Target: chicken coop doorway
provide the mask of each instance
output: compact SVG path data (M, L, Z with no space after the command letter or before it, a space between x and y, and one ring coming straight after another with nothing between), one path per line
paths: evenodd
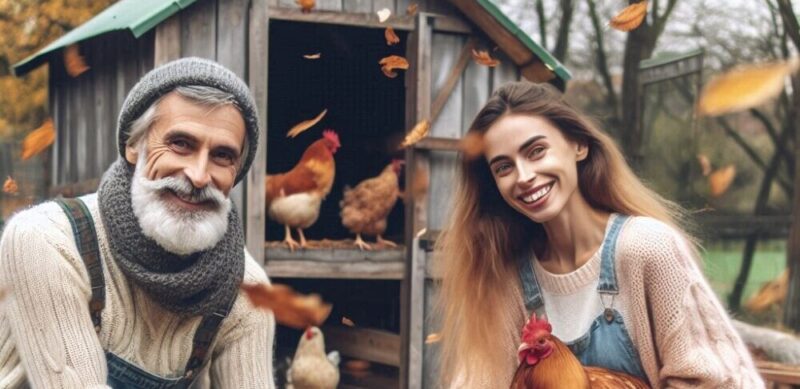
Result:
M319 293L324 300L333 304L333 311L322 327L327 349L339 351L342 356L341 383L353 387L397 387L399 382L400 282L405 255L404 244L404 209L402 200L398 200L388 218L384 238L399 244L396 249L365 253L349 245L355 236L342 225L339 206L345 187L354 187L364 180L378 175L394 159L401 159L405 153L397 148L405 135L405 75L401 70L396 78L388 78L381 70L379 60L390 55L405 56L407 32L397 31L401 43L393 46L386 45L383 29L275 20L270 20L269 38L267 149L267 174L286 173L299 162L304 151L329 128L337 132L341 145L335 155L335 177L331 191L322 202L317 222L303 232L310 242L323 240L334 241L332 248L311 248L290 253L277 243L284 239L285 227L270 219L265 228L267 270L271 276L303 293ZM279 385L284 382L286 369L302 332L278 325L276 333L276 374ZM332 262L342 263L344 257L356 266L360 261L385 264L396 269L390 272L369 270L361 274L320 274L319 265ZM294 138L288 138L286 134L296 124L313 118L326 109L327 113L319 123ZM354 360L370 361L367 371L350 374L344 366ZM276 263L286 263L282 269L299 264L283 272L274 271ZM364 236L369 243L375 240L373 236Z
M338 133L341 145L335 156L336 170L332 191L322 203L318 221L304 232L309 240L329 239L340 240L354 237L341 224L339 205L345 186L353 187L365 179L378 175L393 158L402 158L403 153L396 149L405 134L405 92L403 72L391 79L383 74L378 63L382 57L394 54L405 56L406 32L398 32L402 43L387 47L383 30L314 23L271 21L270 26L268 95L267 170L269 174L286 172L296 165L307 147L321 137L323 129L331 128ZM385 238L399 242L403 241L403 203L399 201L389 216ZM294 138L287 138L286 134L296 123L316 117L325 108L327 113L321 122ZM281 241L284 236L284 227L269 220L265 233L267 241ZM305 58L316 54L320 57L316 59Z

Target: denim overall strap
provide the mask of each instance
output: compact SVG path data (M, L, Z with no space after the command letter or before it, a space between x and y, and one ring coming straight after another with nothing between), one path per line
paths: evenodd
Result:
M101 322L101 313L105 306L105 285L100 254L94 223L88 208L79 198L59 198L54 200L65 212L70 222L79 252L89 274L92 294L89 304L91 318L96 332L99 333Z
M518 261L520 280L522 285L524 302L526 308L529 313L536 311L544 304L541 292L533 270L532 260L533 258L533 250L531 249L522 251L522 255L517 259Z
M598 291L602 294L608 294L615 295L619 293L615 269L615 264L616 242L622 226L629 216L625 215L616 215L604 240L601 255L601 270L600 279L598 285Z
M159 377L146 372L112 353L107 352L107 360L109 367L109 378L121 383L125 387L137 388L141 385L154 388L181 388L188 387L194 380L199 369L203 367L208 359L210 347L220 327L223 320L229 313L235 300L232 300L225 309L204 316L193 338L193 348L186 365L184 375L176 379L168 379ZM63 209L69 219L80 254L90 276L92 295L89 305L92 321L95 327L95 331L99 333L101 326L101 313L105 306L105 283L96 231L91 214L85 204L78 198L58 198L54 201Z

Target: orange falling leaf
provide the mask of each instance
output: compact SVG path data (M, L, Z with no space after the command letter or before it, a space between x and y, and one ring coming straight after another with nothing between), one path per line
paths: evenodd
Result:
M408 61L403 57L395 55L390 55L380 60L381 69L386 76L390 78L394 78L398 75L392 70L398 69L407 70L409 66Z
M296 292L290 287L286 285L276 284L271 285L260 283L258 284L242 284L241 288L255 307L272 311L278 323L294 328L301 329L311 326L320 326L330 314L332 306L323 302L318 294L302 295Z
M12 177L8 176L8 177L5 181L3 187L3 192L13 195L16 195L18 192L18 186L16 182Z
M399 38L396 34L394 30L391 26L388 26L385 31L385 38L388 46L391 46L400 42Z
M729 165L712 172L708 177L710 189L710 195L713 197L719 197L727 191L735 178L736 173L736 169L734 165Z
M66 72L73 78L78 76L91 68L86 64L84 57L80 55L79 48L77 44L73 44L66 47L64 51L64 61Z
M427 336L425 340L425 344L431 344L439 342L442 338L441 334L437 333L432 333Z
M487 51L482 50L478 50L472 49L472 55L475 62L481 65L490 67L494 67L500 64L500 61L491 57Z
M430 122L427 120L422 120L416 124L412 130L406 135L401 145L401 149L412 145L418 142L427 136L430 128Z
M698 154L697 157L698 161L700 165L703 176L707 176L711 173L712 169L710 161L706 156L702 154Z
M625 8L609 21L609 25L614 28L620 31L627 32L639 27L644 20L647 12L648 1L643 1L638 3L632 4Z
M762 64L740 66L722 75L715 77L707 83L701 92L698 102L697 110L700 115L718 116L722 114L744 110L761 104L780 93L784 87L785 78L798 70L800 66L800 59L796 57L792 60Z
M48 119L38 128L27 135L22 142L21 160L26 160L36 155L44 150L54 142L55 138L55 132L52 119Z
M327 109L325 109L313 119L303 121L293 126L287 134L287 137L293 138L308 129L312 127L320 121L327 113Z
M483 136L476 132L469 132L460 140L459 148L463 154L465 159L472 160L479 157L483 154L485 145L484 144Z
M315 6L316 5L315 0L295 0L296 2L300 7L302 12L305 13L309 13Z
M313 54L308 54L302 56L306 59L315 60L321 58L321 53L317 53Z
M416 3L411 3L407 8L407 15L412 16L416 14L418 10L418 4Z
M350 327L355 327L355 323L350 319L346 317L343 316L341 320L343 325Z

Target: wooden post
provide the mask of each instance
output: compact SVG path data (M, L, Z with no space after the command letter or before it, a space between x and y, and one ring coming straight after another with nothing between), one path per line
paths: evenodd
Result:
M795 158L794 194L792 204L793 204L791 214L792 220L787 247L787 266L789 270L789 288L785 305L784 324L795 331L800 331L800 306L795 302L800 301L800 158ZM794 112L800 116L800 95L796 92L800 86L800 76L793 76L792 83L795 92L792 99L794 106ZM795 155L800 155L800 125L796 123L797 118L794 118L795 136Z
M264 254L265 226L266 219L265 208L264 178L266 173L267 133L266 125L267 121L268 40L269 21L268 16L268 0L252 0L249 17L248 62L248 83L255 99L260 122L261 133L259 139L258 151L245 181L246 200L244 216L246 245L249 252L258 263L264 264L265 260Z
M410 65L409 70L406 74L406 128L410 129L419 121L429 118L431 105L431 73L432 19L430 14L420 12L417 16L415 29L410 35L407 48L407 55ZM411 298L412 260L415 251L414 236L427 225L427 199L425 194L417 193L413 196L407 196L405 206L405 227L406 261L403 280L401 284L401 335L400 388L410 388L409 365L422 363L422 350L410 343L411 328L410 323L411 305L414 303ZM406 148L406 163L405 182L409 185L420 185L424 187L427 183L418 181L427 181L429 174L429 166L427 152L418 152L411 148Z

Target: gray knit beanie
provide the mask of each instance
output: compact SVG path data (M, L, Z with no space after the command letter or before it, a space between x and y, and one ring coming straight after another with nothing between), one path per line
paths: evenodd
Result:
M244 119L247 134L248 148L246 159L243 163L237 175L235 182L237 183L243 179L249 169L257 150L259 138L259 127L256 106L248 87L236 74L219 64L210 60L194 57L180 59L167 63L152 70L145 75L141 79L131 90L124 101L119 115L117 131L119 154L125 159L125 147L129 137L130 125L140 116L160 97L168 93L178 86L204 86L213 87L233 95Z

